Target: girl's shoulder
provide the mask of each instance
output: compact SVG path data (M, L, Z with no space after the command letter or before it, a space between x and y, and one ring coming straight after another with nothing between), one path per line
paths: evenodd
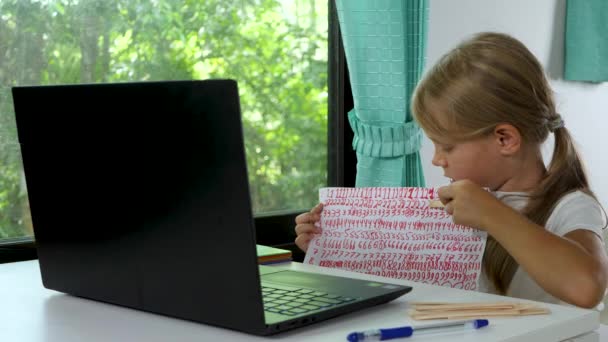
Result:
M592 196L580 190L577 190L564 195L556 204L550 216L547 221L546 228L558 235L562 236L574 230L580 229L584 229L593 231L601 237L603 228L606 227L606 214L600 203Z
M591 208L597 209L601 209L601 206L598 200L589 194L581 190L576 190L566 194L559 199L556 204L554 208L553 213L559 210L570 211L576 211L583 210Z

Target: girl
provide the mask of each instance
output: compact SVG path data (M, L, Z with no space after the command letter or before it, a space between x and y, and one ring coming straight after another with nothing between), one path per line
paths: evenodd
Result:
M440 198L456 223L487 231L488 235L479 287L482 291L547 302L565 302L588 309L595 306L603 299L608 279L608 259L604 248L602 229L606 226L605 213L589 188L588 180L567 128L555 108L552 92L539 62L521 42L505 34L481 33L464 42L444 56L425 76L416 89L412 103L413 116L434 144L435 150L432 163L444 169L445 176L453 180L451 184L439 189ZM313 224L318 221L322 206L318 206L296 218L296 244L305 251L313 234L320 232ZM552 132L555 141L554 152L548 167L542 162L541 145Z

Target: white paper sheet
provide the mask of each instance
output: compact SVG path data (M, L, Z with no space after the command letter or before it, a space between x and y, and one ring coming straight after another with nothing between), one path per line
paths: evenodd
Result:
M481 270L481 264L487 236L486 232L455 224L443 208L429 208L430 201L438 198L436 189L428 188L406 187L408 188L323 188L319 190L320 202L324 204L320 225L323 231L312 239L305 257L304 263L336 268L401 279L475 291Z

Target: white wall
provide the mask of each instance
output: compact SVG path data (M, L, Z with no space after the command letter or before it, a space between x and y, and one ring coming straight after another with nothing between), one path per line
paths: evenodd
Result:
M536 56L546 69L556 95L557 108L578 145L580 152L589 172L592 188L604 206L608 208L608 181L603 179L608 176L608 154L604 150L608 145L608 118L605 114L608 108L608 82L597 84L563 81L565 0L430 0L430 10L426 68L430 67L445 53L462 40L477 32L484 31L495 31L507 33L522 41ZM433 149L429 141L425 139L422 149L422 157L427 186L439 186L447 183L440 168L432 166L431 161ZM553 143L550 138L545 147L546 154L550 155Z

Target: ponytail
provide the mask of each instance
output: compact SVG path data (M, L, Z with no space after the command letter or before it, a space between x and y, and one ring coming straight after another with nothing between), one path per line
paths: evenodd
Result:
M552 158L545 177L532 193L528 205L524 208L523 213L534 222L540 225L545 225L548 218L559 199L569 192L580 190L592 196L594 196L589 187L588 178L586 174L580 157L575 147L569 132L564 126L554 130L555 144Z

